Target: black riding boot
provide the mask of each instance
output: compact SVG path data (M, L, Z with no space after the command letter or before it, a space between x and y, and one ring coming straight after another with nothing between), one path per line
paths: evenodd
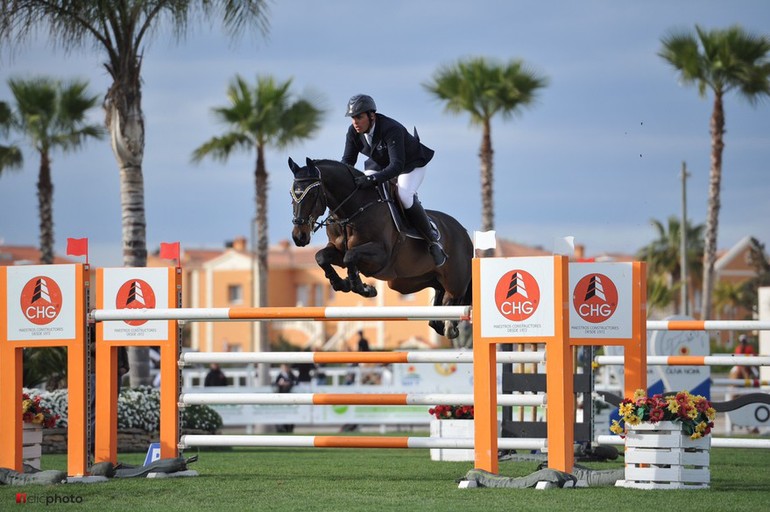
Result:
M427 214L415 196L412 207L404 210L407 217L412 224L429 244L429 250L436 266L440 267L446 262L447 256L442 246L438 240L438 235L433 229Z

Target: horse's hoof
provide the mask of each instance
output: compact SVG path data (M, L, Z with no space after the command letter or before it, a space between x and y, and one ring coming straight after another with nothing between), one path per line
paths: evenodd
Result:
M351 291L351 285L348 279L344 280L340 280L332 283L332 288L336 291L346 293Z
M434 329L435 332L440 335L443 336L445 332L444 329L444 322L436 320L431 320L433 321L429 321L429 326Z
M459 329L454 325L450 325L449 329L447 330L446 331L446 337L449 339L454 339L458 337L459 335Z
M377 292L376 288L368 285L364 285L364 292L365 292L364 296L367 297L371 298L377 296Z

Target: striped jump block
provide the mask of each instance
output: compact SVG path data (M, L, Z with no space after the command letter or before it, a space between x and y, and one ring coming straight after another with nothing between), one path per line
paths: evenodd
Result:
M709 463L710 437L694 440L681 431L681 424L667 421L654 424L646 423L629 427L626 438L625 463L625 480L617 481L616 486L641 489L703 489L709 487L710 477Z

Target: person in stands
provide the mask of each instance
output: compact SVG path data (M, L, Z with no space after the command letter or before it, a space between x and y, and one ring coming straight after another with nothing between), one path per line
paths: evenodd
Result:
M227 377L221 369L219 365L215 363L211 363L209 371L205 377L204 382L204 387L223 386L227 386L228 384Z
M758 377L758 367L754 366L737 365L732 368L730 372L730 377L737 379L753 379ZM748 338L744 333L739 336L739 343L734 352L737 355L754 356L756 353L752 345L749 343Z
M417 191L425 176L425 167L433 157L434 151L421 143L417 134L411 135L403 125L395 120L377 112L377 107L372 97L364 94L360 94L352 96L347 104L346 116L352 118L352 125L348 128L342 162L355 167L359 153L368 157L364 165L365 176L356 177L356 185L362 189L369 188L392 179L396 180L398 197L408 219L429 245L429 251L436 266L442 266L448 257L439 241L439 234L434 230L426 213L417 197Z

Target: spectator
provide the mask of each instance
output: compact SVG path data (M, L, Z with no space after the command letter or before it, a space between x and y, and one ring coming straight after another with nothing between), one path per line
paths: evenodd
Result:
M227 386L228 384L227 377L221 369L219 365L215 363L211 363L209 371L205 377L204 382L204 387L223 386Z
M366 352L370 351L370 347L368 341L364 336L363 330L359 330L358 333L359 337L358 344L358 351L361 352Z
M291 369L289 365L284 363L285 364L281 364L279 373L274 382L274 385L278 393L289 393L297 382L297 377ZM277 426L277 432L286 433L292 433L294 429L294 424L283 424Z
M735 365L730 372L730 377L737 379L753 379L758 377L758 368L755 366L751 366ZM754 356L756 353L753 347L749 342L747 337L744 333L739 336L739 344L736 348L734 353L737 355Z
M317 368L315 363L311 362L306 362L304 363L296 363L293 367L297 372L297 382L304 384L311 384L313 375Z

